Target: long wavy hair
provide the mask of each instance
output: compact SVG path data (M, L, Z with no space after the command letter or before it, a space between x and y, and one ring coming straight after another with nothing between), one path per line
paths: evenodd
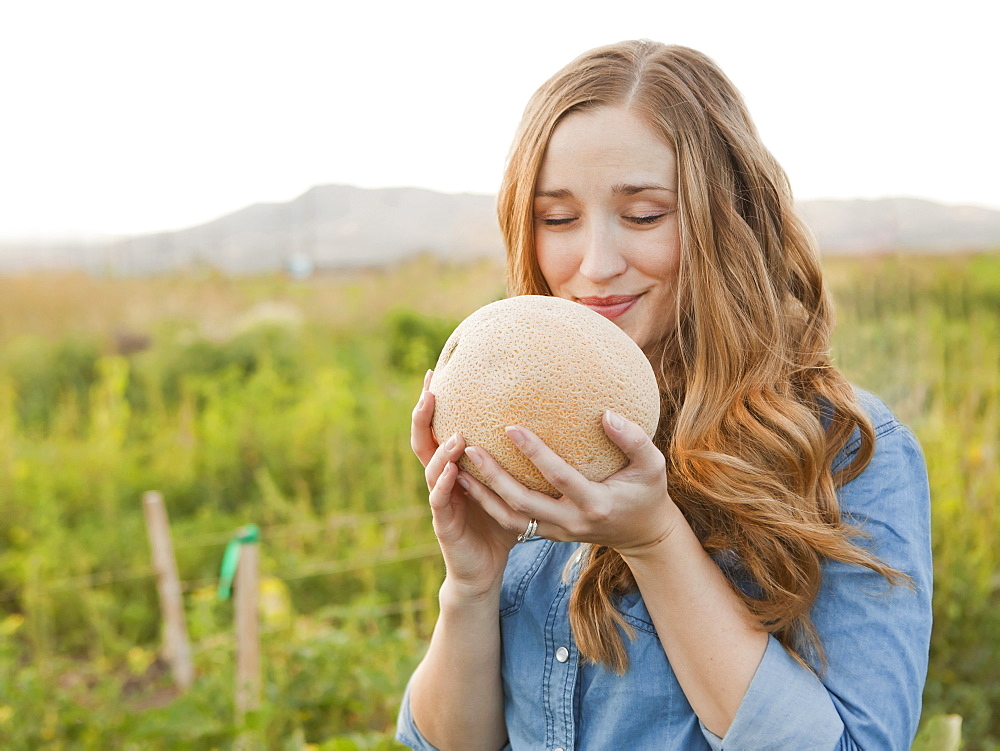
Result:
M786 174L761 142L739 92L711 59L692 49L641 40L601 47L581 55L544 84L529 101L512 146L498 198L499 222L506 242L508 295L550 294L534 252L534 192L546 147L555 128L569 113L606 107L623 107L641 118L673 148L677 157L681 253L675 309L662 314L678 323L650 356L661 389L661 420L654 442L666 458L670 493L708 553L735 563L726 569L736 590L756 619L803 663L822 670L823 650L809 613L820 587L822 562L828 558L874 569L895 585L907 579L855 543L856 529L842 522L834 489L860 474L874 452L874 431L850 384L831 363L828 349L834 314L812 236L795 213ZM636 586L628 566L614 549L592 545L585 549L569 608L573 631L583 657L621 673L629 666L623 635L633 633L615 606L618 596ZM857 429L861 444L850 464L833 473L832 460ZM753 580L752 592L736 586L742 576Z

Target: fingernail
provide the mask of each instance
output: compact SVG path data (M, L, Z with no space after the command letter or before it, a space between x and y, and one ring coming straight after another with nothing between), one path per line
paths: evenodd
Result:
M625 421L621 416L610 410L606 412L609 425L616 430L623 430L625 427Z
M423 384L423 389L424 391L428 390L429 385L434 371L430 369L426 372Z
M526 442L526 437L523 431L519 428L515 426L509 426L505 428L505 430L508 436L516 446L520 447Z
M457 442L457 434L455 434L447 441L444 447L446 451L451 451L456 446Z
M457 481L461 487L467 490L470 489L470 483L468 479L463 475L459 474L457 478Z
M481 467L483 464L483 457L477 449L471 447L466 449L465 453L472 461L477 467Z

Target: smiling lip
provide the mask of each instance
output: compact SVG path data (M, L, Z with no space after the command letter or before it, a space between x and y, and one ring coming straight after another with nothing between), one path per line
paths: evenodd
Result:
M584 305L592 310L609 319L613 320L619 317L629 310L639 298L641 295L616 295L618 296L598 297L585 297L577 298L577 302Z

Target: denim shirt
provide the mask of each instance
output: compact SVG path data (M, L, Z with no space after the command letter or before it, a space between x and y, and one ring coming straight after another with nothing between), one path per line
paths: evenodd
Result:
M740 751L758 749L876 749L886 751L909 748L918 725L929 651L932 577L929 494L924 458L915 438L874 395L857 392L875 427L875 455L863 473L837 491L842 516L870 536L860 541L887 564L912 576L914 587L890 586L881 575L859 566L825 561L821 589L810 613L825 650L826 669L817 673L800 665L772 636L745 696L724 738L714 735L698 720L671 668L640 593L624 595L617 607L636 634L635 640L626 640L630 669L622 676L582 660L571 632L567 608L574 581L565 582L562 570L581 545L537 538L513 547L502 583L500 619L505 718L509 739L505 749L606 751L618 747L632 750L697 749ZM419 733L410 713L408 686L398 720L397 739L414 749L434 749ZM856 433L834 460L834 472L849 462L861 444Z

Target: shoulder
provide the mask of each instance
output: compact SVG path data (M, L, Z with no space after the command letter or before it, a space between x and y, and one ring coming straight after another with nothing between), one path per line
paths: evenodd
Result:
M916 578L922 578L924 568L929 570L930 493L925 460L920 444L912 431L875 395L857 388L858 401L871 419L875 437L874 453L862 472L837 489L838 504L843 518L861 528L869 538L874 553L889 564L914 575L914 561L918 561ZM861 444L860 432L856 430L835 458L832 468L835 472L854 459Z
M845 737L853 740L859 748L909 748L919 722L922 691L926 675L932 618L933 567L930 521L930 496L925 461L916 437L877 396L856 388L859 403L869 416L875 435L874 454L862 472L835 490L842 519L860 534L851 540L886 566L909 577L903 585L891 586L877 570L841 560L825 559L821 587L810 613L821 640L827 663L821 677L846 727ZM840 468L856 456L861 443L857 430L839 453L832 468Z
M912 457L906 458L898 455L901 448L910 448L903 454L912 454L914 449L920 456L919 465L923 465L922 453L916 438L907 426L903 424L885 403L875 394L855 386L854 390L859 404L871 421L875 439L875 455L864 472L881 471L887 463L891 464L900 459L905 458L904 465L912 465ZM860 430L855 429L851 436L835 457L831 469L835 473L852 461L858 452L862 442Z

